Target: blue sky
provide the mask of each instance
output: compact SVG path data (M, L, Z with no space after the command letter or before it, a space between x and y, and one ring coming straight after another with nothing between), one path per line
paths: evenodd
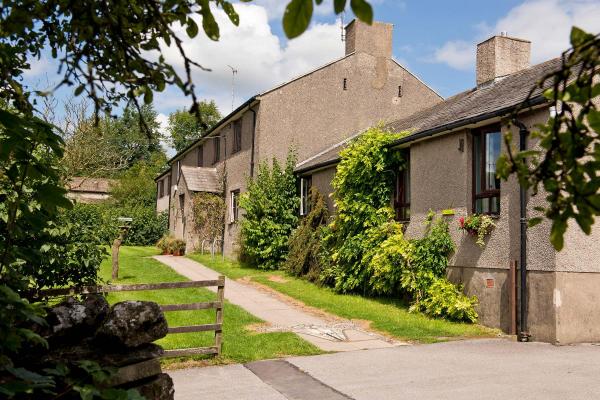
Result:
M573 23L594 32L600 32L600 0L496 0L415 1L371 0L375 11L375 19L394 24L393 54L398 61L445 97L450 96L473 86L475 78L474 65L476 43L502 31L507 31L509 35L532 40L532 62L537 63L559 55L568 45L568 34ZM221 40L215 43L200 35L196 39L186 41L185 48L199 63L212 68L212 72L195 72L194 76L200 98L215 99L224 115L231 111L231 71L227 65L233 65L238 69L234 107L253 95L343 55L343 44L340 39L340 22L333 13L331 0L325 0L321 6L316 7L314 20L310 28L300 38L288 41L281 31L281 17L287 0L255 0L250 3L235 3L241 19L240 28L233 27L221 13L217 11L217 19L221 24ZM46 81L56 82L56 64L51 60L43 59L32 63L32 71L26 75L26 82L42 90ZM175 90L169 88L165 93L155 96L155 106L163 123L170 112L190 105L190 101ZM166 49L167 59L178 65L180 61L173 50ZM59 102L69 96L70 90L62 90L57 96ZM353 18L349 13L345 18L347 23Z

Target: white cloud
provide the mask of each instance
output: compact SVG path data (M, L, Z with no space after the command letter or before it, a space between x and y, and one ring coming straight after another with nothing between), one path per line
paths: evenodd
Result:
M433 57L433 61L447 64L453 68L460 70L470 70L472 67L474 62L475 50L474 44L464 41L451 41L445 43L441 48L436 49Z
M339 24L314 24L300 37L290 41L284 46L276 35L270 30L268 12L263 6L240 4L236 4L236 9L240 15L240 27L233 26L222 11L216 11L215 16L221 29L221 39L217 42L211 41L201 33L193 40L187 39L184 43L185 50L193 59L205 67L210 68L211 72L197 70L192 74L199 96L203 98L215 99L222 113L228 113L231 108L231 83L232 73L228 65L237 68L235 104L239 104L247 98L318 66L342 56L344 51L340 37ZM190 105L190 100L185 98L177 90L170 90L156 97L156 107L161 112ZM166 59L182 71L182 61L175 47L165 48ZM180 37L187 37L180 30Z
M474 26L479 33L470 41L449 41L436 50L432 58L434 62L445 63L456 69L463 70L473 70L475 62L475 47L478 42L502 31L506 31L511 36L526 39L532 42L531 62L535 64L558 56L569 47L569 36L570 28L574 25L595 33L600 32L600 3L596 0L528 0L510 10L507 15L501 18L494 24L490 26L483 22Z

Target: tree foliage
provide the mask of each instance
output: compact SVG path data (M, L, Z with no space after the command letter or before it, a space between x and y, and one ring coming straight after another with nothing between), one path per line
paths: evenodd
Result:
M242 250L252 264L262 269L278 269L286 257L288 250L288 238L298 222L299 197L296 192L296 179L293 172L296 161L296 155L294 151L290 151L287 157L285 165L281 166L277 159L273 159L271 165L266 162L260 162L256 177L248 180L248 190L241 195L240 202L240 207L244 209L244 217L241 222L241 232Z
M124 171L133 167L139 162L154 163L162 156L163 160L161 168L167 163L160 142L162 138L156 118L156 112L151 105L142 106L140 114L130 107L126 108L121 116L114 118L109 116L105 116L96 121L88 111L85 102L79 103L70 101L65 104L65 116L63 126L63 137L65 141L65 149L64 156L61 162L65 167L68 176L101 177L116 177ZM146 121L146 128L140 126L139 121L140 117Z
M540 81L538 86L545 90L544 95L556 112L546 123L538 126L531 132L531 136L540 147L519 152L511 148L512 135L506 135L505 141L509 150L507 155L500 158L498 165L498 174L506 179L512 173L516 173L522 186L532 190L535 196L541 186L547 195L548 205L537 209L553 222L550 239L556 250L562 249L569 219L574 219L584 233L590 234L595 217L600 215L600 113L598 108L600 92L599 70L600 66L600 36L589 34L574 26L570 37L572 48L562 55L562 64L559 70L549 74ZM541 218L532 218L529 224L534 225L540 222ZM518 125L518 109L514 114L514 120Z
M190 144L202 136L207 132L221 120L222 116L217 107L216 102L212 101L201 101L199 104L199 109L203 117L201 122L193 115L186 110L182 109L174 112L169 115L169 120L168 131L170 136L169 140L173 148L178 152L182 151Z

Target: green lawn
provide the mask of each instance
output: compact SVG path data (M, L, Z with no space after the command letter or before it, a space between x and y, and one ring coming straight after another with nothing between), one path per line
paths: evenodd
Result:
M223 352L220 357L194 356L193 359L208 359L210 363L246 362L254 360L273 358L291 355L309 355L322 353L319 349L292 333L256 333L246 328L250 325L263 322L239 307L226 302L224 309L223 340ZM161 263L150 257L159 253L154 247L124 247L120 250L120 280L111 283L128 284L185 281L189 280ZM217 295L203 288L191 288L154 291L122 292L109 294L109 299L111 303L129 299L154 301L160 304L175 304L214 300ZM211 346L214 339L214 332L171 334L156 342L166 349ZM200 310L198 311L178 311L166 313L169 326L194 325L215 322L215 310ZM111 261L108 257L101 265L101 277L106 281L110 281Z
M409 313L406 305L399 300L378 298L370 298L357 295L337 294L329 288L319 286L305 280L291 276L280 271L263 271L252 268L246 267L237 262L229 260L223 260L219 257L213 259L208 255L203 255L196 253L187 256L233 279L245 277L259 283L270 287L284 294L301 301L307 305L321 309L344 318L370 321L372 328L400 339L419 342L428 343L444 340L454 337L474 337L495 336L498 332L480 325L472 324L451 322L439 319L433 319L417 313ZM274 276L284 279L268 279Z

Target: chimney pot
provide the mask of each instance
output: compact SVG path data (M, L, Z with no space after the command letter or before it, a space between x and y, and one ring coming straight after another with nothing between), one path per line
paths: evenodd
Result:
M482 42L477 45L476 80L478 87L488 84L529 67L531 47L531 42L526 40L514 38L506 36L506 32L502 31L500 36L495 36Z

